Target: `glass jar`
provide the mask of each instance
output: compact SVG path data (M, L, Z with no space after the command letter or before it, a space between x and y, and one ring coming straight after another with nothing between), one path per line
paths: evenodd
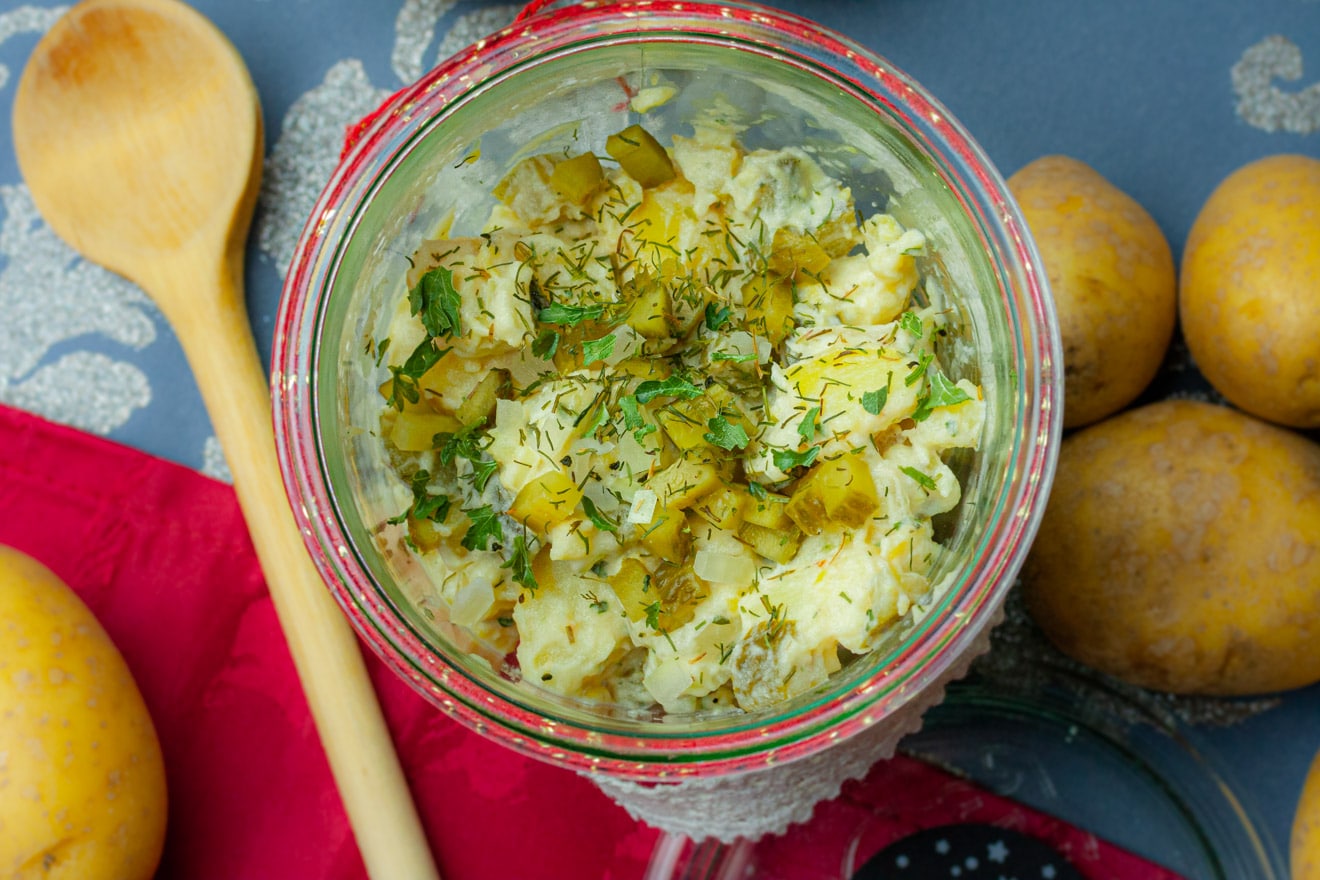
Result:
M918 84L867 49L804 19L750 4L622 1L541 10L440 65L362 124L306 226L289 273L277 325L273 370L277 441L288 493L311 551L329 587L364 641L429 700L459 721L524 753L591 774L632 810L662 827L706 831L723 837L777 829L888 751L979 651L1034 535L1052 476L1061 428L1061 362L1055 317L1026 227L997 171L962 127ZM747 148L801 146L850 188L862 214L884 210L929 238L922 264L926 293L949 309L952 333L939 354L949 374L979 383L987 404L981 447L949 461L963 484L963 501L936 525L944 549L931 580L947 579L948 589L882 648L854 660L818 689L760 711L687 716L636 712L560 697L513 675L500 658L421 600L428 586L402 555L379 541L376 527L399 510L400 486L376 433L385 371L369 353L403 294L409 255L444 222L458 235L478 232L493 202L492 188L519 157L594 143L640 119L628 99L656 83L673 90L668 100L645 111L645 126L662 140L713 114L738 127ZM783 795L794 802L771 818L732 828L710 823L725 794L696 809L672 809L672 792L655 784L698 781L703 789L747 793L746 780L788 764L810 779Z

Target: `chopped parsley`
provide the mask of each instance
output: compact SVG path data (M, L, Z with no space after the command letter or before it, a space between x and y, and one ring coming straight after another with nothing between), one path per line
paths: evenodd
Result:
M607 359L613 354L616 341L616 336L612 333L597 339L583 342L584 366Z
M970 396L961 388L956 385L937 369L929 372L927 392L919 398L917 407L912 417L917 422L926 420L937 408L950 406L970 400Z
M538 318L541 323L573 326L586 321L599 319L604 315L605 309L603 304L584 306L579 306L557 303L552 303L540 311Z
M683 399L692 399L702 395L705 390L680 376L672 376L662 380L648 380L639 384L634 395L638 403L643 404L647 403L659 396L671 396Z
M461 541L463 547L472 550L487 550L492 540L498 545L504 544L504 536L502 524L498 513L488 504L476 508L463 510L472 523Z
M715 332L730 322L732 314L731 309L727 306L708 303L705 308L704 315L704 322L708 330Z
M511 556L500 568L510 569L513 580L531 591L535 591L539 585L535 579L526 543L526 538L522 535L518 535L513 539Z
M899 325L901 329L905 330L915 337L920 339L923 335L923 324L920 318L915 312L909 311L905 311L900 318Z
M804 415L802 420L797 429L798 434L802 437L805 442L810 443L814 441L816 435L817 425L817 421L822 408L818 405L808 409Z
M773 462L778 469L786 473L795 467L804 466L810 466L816 459L820 451L820 446L812 446L803 451L795 451L787 449L776 449L772 451Z
M583 496L581 502L583 509L587 516L597 528L606 531L617 533L618 527L600 512L593 501L589 497Z
M546 360L552 359L557 352L560 340L559 332L545 327L537 336L533 342L531 348L533 355Z
M863 393L861 401L864 410L873 415L879 415L887 402L893 373L890 373L887 378L886 386L880 389Z
M460 310L461 298L453 284L452 271L445 267L437 267L428 271L409 292L410 313L418 317L431 337L446 337L463 335Z
M399 524L411 517L416 520L430 520L436 522L444 522L448 515L451 504L449 497L442 494L431 494L427 487L432 477L427 470L422 469L415 472L410 480L410 488L414 497L412 505L402 513L387 520L388 524Z
M915 468L908 466L901 466L900 471L915 481L927 491L934 491L938 488L935 480L925 473Z
M749 442L749 438L744 428L740 425L730 423L723 415L710 418L707 423L710 432L703 434L704 439L711 444L727 450L743 449Z

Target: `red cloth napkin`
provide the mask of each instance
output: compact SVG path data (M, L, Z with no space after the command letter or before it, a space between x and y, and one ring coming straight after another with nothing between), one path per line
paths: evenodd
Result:
M232 490L193 471L18 411L0 407L0 540L44 562L84 599L124 654L151 711L164 750L170 798L168 840L158 878L274 880L355 880L366 876L295 674ZM511 752L465 729L432 707L371 656L367 661L444 880L516 878L629 880L642 877L658 833L633 820L586 779Z

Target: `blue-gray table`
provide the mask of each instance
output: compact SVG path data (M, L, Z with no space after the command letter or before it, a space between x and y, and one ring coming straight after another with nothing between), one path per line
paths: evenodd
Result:
M968 127L1006 176L1043 153L1065 153L1090 164L1152 212L1178 255L1197 210L1216 184L1234 168L1269 153L1294 152L1320 157L1320 0L1052 0L842 0L779 3L869 45L924 84ZM0 141L0 400L224 478L227 473L179 346L159 312L135 287L75 258L37 217L15 164L7 131L15 82L36 39L64 7L0 1L0 102L6 134ZM268 359L282 278L303 220L336 161L344 126L450 53L510 20L517 6L449 0L196 0L196 5L225 31L248 61L264 107L268 131L266 179L250 242L247 280L250 312L259 347ZM1305 770L1320 745L1320 686L1285 695L1277 706L1227 726L1205 726L1200 732L1231 765L1232 775L1277 845L1284 849Z

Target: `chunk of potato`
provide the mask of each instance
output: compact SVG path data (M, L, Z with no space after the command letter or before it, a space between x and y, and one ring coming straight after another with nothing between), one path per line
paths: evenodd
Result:
M791 333L794 326L793 313L793 284L788 278L773 272L764 272L751 277L744 285L742 294L748 330L765 337L773 344L778 345Z
M448 433L455 433L463 427L463 423L454 416L428 411L406 410L397 414L389 431L389 440L399 451L412 452L426 451L435 448L434 439L437 434Z
M860 456L850 454L816 464L799 482L792 493L785 512L807 534L818 534L831 524L857 529L864 525L879 508L879 501L873 478L866 463Z
M1171 399L1130 411L1071 435L1063 443L1048 508L1024 569L1024 593L1030 612L1053 643L1079 661L1142 687L1181 693L1244 695L1301 687L1320 680L1320 445L1220 405Z
M720 486L719 470L709 458L700 456L684 456L658 472L646 483L647 488L655 492L660 506L684 509L693 505L697 500Z
M510 373L500 368L489 372L478 383L471 393L454 413L462 425L467 426L475 424L485 426L493 417L499 397L508 397L510 387Z

